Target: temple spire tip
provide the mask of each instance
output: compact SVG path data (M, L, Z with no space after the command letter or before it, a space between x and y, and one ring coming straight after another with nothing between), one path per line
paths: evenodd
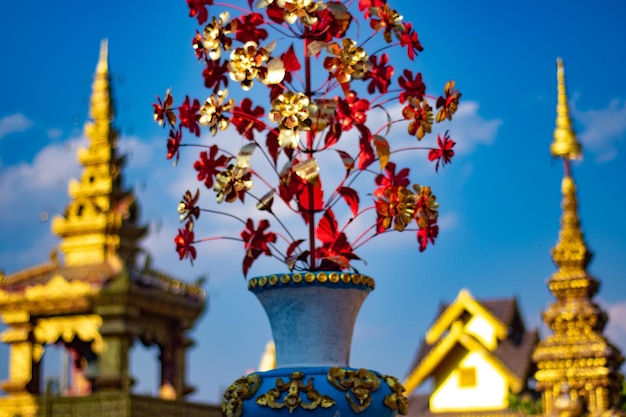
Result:
M565 83L564 67L562 59L559 57L557 60L557 109L556 126L554 132L554 140L550 146L550 152L553 157L561 157L568 160L574 159L578 160L582 159L582 146L577 140L570 114Z

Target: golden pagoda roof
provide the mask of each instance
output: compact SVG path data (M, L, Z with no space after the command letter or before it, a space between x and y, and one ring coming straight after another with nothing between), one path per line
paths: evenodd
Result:
M403 384L409 393L423 383L440 366L445 362L447 356L456 349L478 352L509 380L512 390L516 392L524 388L531 369L531 353L538 339L537 331L526 331L520 316L515 298L487 300L481 301L474 299L468 290L463 289L453 303L441 305L433 324L419 348ZM492 325L498 338L497 346L492 350L467 331L462 323L468 320L467 315L472 316L478 315Z
M89 141L89 147L78 151L78 161L84 167L80 180L70 182L68 189L70 200L63 215L53 219L52 229L61 239L59 250L65 256L59 257L56 249L51 253L50 262L24 269L8 275L0 274L0 312L18 308L33 312L40 311L49 314L61 314L78 309L92 309L94 302L115 287L118 293L134 294L127 302L148 304L158 299L178 311L180 305L187 305L190 315L197 316L205 305L205 291L195 284L189 284L152 268L150 255L145 253L145 265L136 265L137 253L144 252L137 243L148 229L138 225L138 209L133 193L122 188L122 174L124 159L117 152L117 133L112 124L114 118L108 62L108 42L103 39L93 82L89 113L91 119L85 126L85 133ZM74 302L67 302L67 310L60 301L53 306L46 302L46 291L54 291L60 300L75 298ZM147 310L157 310L165 306L157 304Z
M114 114L108 65L108 44L105 39L101 45L100 54L94 78L90 103L90 120L85 126L85 134L89 140L89 147L78 151L78 161L84 168L79 181L71 180L68 188L70 199L64 214L53 219L52 229L61 239L60 249L64 256L66 265L71 266L105 262L109 258L119 257L124 261L134 262L135 256L139 251L138 242L145 234L148 229L138 224L138 209L133 193L122 188L122 173L124 158L118 155L117 146L118 133L112 125Z

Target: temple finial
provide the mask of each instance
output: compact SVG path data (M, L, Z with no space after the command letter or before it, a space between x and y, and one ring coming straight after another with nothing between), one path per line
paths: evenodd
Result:
M104 38L101 42L99 60L96 69L96 74L108 74L108 39Z
M556 127L554 131L554 140L550 147L551 155L557 157L562 157L568 159L582 159L582 148L576 137L572 122L570 115L565 83L564 67L561 58L557 58L557 89L558 93L557 104L557 108Z
M564 162L565 173L562 183L562 209L561 228L558 242L552 253L553 260L559 268L559 272L568 272L586 273L586 268L591 258L591 254L584 240L579 218L575 183L571 173L570 159L582 159L582 148L576 138L569 112L565 83L564 70L562 60L557 58L557 74L558 86L557 109L556 128L554 132L554 141L551 145L550 150L553 156L563 158Z
M92 87L92 91L90 107L90 117L96 123L108 124L114 118L114 111L111 99L110 84L110 80L108 68L108 39L101 40L99 59L97 64ZM89 128L86 128L86 133L89 138L93 140L93 135Z

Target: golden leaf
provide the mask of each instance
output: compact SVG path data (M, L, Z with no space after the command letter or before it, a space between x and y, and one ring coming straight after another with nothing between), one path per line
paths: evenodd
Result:
M389 160L390 153L390 149L388 141L383 137L377 134L373 139L373 140L379 160L381 170L384 170Z

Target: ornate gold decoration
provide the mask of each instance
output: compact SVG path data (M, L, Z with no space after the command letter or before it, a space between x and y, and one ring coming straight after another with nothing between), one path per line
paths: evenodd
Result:
M224 399L222 403L222 413L227 417L241 417L243 410L243 401L251 398L257 391L262 381L260 376L254 373L237 380L228 388L224 395Z
M76 299L95 294L97 290L91 287L89 283L77 280L71 281L66 280L62 275L57 274L45 284L32 286L25 289L25 297L27 301L44 300L49 300L55 298L67 298Z
M89 140L89 147L78 151L78 160L84 168L80 181L71 180L68 189L71 200L66 209L64 216L53 218L52 229L61 239L60 249L65 257L65 264L71 266L101 263L117 254L123 259L133 259L138 251L137 240L145 234L146 228L136 226L136 209L134 197L131 192L121 190L121 170L124 160L117 155L117 133L110 123L115 116L111 98L108 68L108 45L106 40L101 43L100 55L92 88L90 115L92 121L85 124L85 133Z
M281 378L277 378L276 383L276 388L271 389L257 398L256 403L262 406L267 406L274 409L280 409L287 406L291 414L298 406L309 411L318 407L328 408L336 403L333 399L325 395L321 395L314 389L313 382L313 378L310 378L306 384L303 382L305 375L301 372L297 371L289 375L290 380L284 383ZM304 402L299 393L306 393L306 398L311 402ZM287 393L282 399L283 393Z
M44 318L38 320L34 329L34 335L37 342L41 344L54 344L60 339L68 343L76 337L84 342L92 342L91 347L95 353L101 352L103 347L102 337L100 334L99 329L102 324L102 317L95 315L82 315L78 316L71 316Z
M0 397L0 417L13 417L17 416L26 417L37 417L38 405L35 397L28 395L19 395L21 396L5 397Z
M550 147L551 154L556 157L562 157L570 159L582 159L582 148L576 137L572 124L569 111L565 82L564 69L562 60L558 57L557 62L557 78L558 82L557 86L558 96L556 126L554 133L554 140Z
M392 410L397 411L399 414L404 415L408 414L408 399L404 395L405 390L404 386L400 383L398 379L392 376L382 375L383 379L391 389L392 393L388 395L384 398L384 404Z
M372 400L372 393L376 391L380 386L380 380L376 374L366 369L361 368L357 370L350 369L346 369L339 367L331 367L327 374L327 378L330 384L337 389L346 393L346 398L352 410L356 413L360 413L366 409L370 404Z
M581 147L576 139L569 113L565 89L563 63L558 59L558 97L556 127L553 142L550 149L552 155L563 158L565 173L562 183L562 216L558 242L552 252L552 258L559 270L549 279L548 286L555 300L543 314L544 323L554 332L538 344L533 356L538 369L535 375L538 390L542 393L544 414L559 413L572 416L583 414L599 415L620 405L621 384L623 377L619 370L624 359L618 349L601 334L607 319L606 313L591 300L599 288L599 281L588 274L587 268L592 256L584 240L579 217L575 183L571 173L570 159L580 158ZM585 404L584 410L575 404ZM566 392L561 392L562 387L566 387Z
M345 283L352 283L356 285L363 285L372 289L376 286L373 278L363 275L355 273L321 272L308 272L304 274L296 273L291 275L285 274L280 276L274 275L264 276L253 278L248 281L248 288L252 290L258 287L271 287L279 284L288 285L289 283L298 284L303 282L312 283L316 281L322 283L338 284Z

